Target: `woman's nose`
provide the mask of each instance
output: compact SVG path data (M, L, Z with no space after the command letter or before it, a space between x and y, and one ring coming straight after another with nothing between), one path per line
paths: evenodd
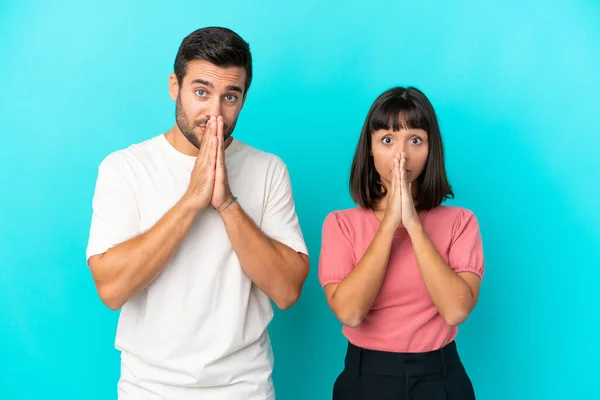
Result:
M403 142L398 142L396 145L395 150L398 155L402 155L403 151L405 154L407 149Z

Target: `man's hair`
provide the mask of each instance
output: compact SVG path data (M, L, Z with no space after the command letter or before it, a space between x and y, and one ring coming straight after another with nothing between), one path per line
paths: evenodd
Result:
M241 38L238 34L227 28L219 27L205 27L197 30L188 35L182 42L177 53L174 64L174 72L180 86L187 71L187 65L189 61L196 60L204 60L223 68L232 66L245 68L246 72L245 93L246 95L252 79L252 58L248 43Z
M419 187L415 205L418 210L428 210L438 206L446 199L455 197L446 175L443 146L440 130L433 106L424 94L414 87L396 87L386 91L379 96L372 105L366 117L356 149L352 165L349 184L352 199L359 205L365 208L372 208L376 202L386 195L386 191L381 182L380 176L375 167L371 150L373 132L381 129L397 131L401 129L421 129L427 132L429 150L425 168L415 183Z

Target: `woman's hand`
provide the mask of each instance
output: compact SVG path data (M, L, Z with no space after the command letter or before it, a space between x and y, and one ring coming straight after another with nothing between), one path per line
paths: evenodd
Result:
M401 185L400 162L400 156L398 155L394 158L393 163L392 178L390 187L388 190L387 198L387 203L383 219L381 224L388 226L394 231L402 225L402 194Z
M401 195L401 223L406 228L409 234L421 225L412 197L412 185L409 180L406 168L406 162L407 158L405 153L402 152L399 167Z

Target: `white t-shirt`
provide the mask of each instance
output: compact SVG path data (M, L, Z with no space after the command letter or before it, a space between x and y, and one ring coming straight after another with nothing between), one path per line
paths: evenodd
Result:
M125 304L120 313L115 345L121 352L121 376L118 387L119 399L202 399L221 400L250 399L263 400L274 398L272 379L273 357L267 327L274 315L270 300L245 274L233 250L221 218L214 209L208 207L200 212L180 246L156 280ZM111 154L100 165L93 201L93 213L87 253L87 259L148 230L181 198L188 186L195 157L184 155L171 146L163 134ZM231 190L241 206L267 236L305 254L307 250L296 215L288 171L280 158L234 139L225 150L225 161Z

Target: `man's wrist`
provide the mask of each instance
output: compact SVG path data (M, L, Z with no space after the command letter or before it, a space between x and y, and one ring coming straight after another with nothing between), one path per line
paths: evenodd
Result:
M208 205L202 206L195 197L193 193L186 191L178 203L181 209L181 210L190 212L197 213L206 207Z
M232 206L237 201L237 197L230 193L219 206L213 208L220 214Z

